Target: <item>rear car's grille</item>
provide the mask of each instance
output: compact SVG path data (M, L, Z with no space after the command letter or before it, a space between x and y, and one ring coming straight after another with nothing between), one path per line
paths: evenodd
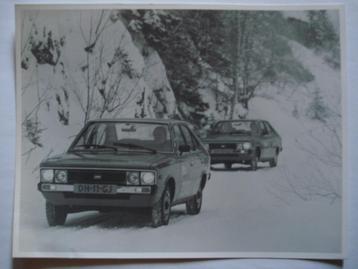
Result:
M209 144L209 148L212 149L231 149L235 150L236 148L236 144L232 143L215 143L213 144Z
M87 169L89 170L83 169L72 169L68 170L68 182L71 183L76 183L99 184L108 184L125 185L126 183L126 173L125 171L117 170L105 170Z

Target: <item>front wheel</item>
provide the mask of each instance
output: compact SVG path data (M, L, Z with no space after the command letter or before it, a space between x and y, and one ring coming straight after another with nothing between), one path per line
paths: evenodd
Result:
M258 166L258 157L256 154L251 161L250 163L250 167L252 171L256 171Z
M269 162L270 167L276 167L278 162L278 153L276 152L274 156Z
M64 225L68 213L66 207L64 206L60 206L54 205L48 202L46 202L46 213L47 221L49 226L53 226Z
M198 191L191 199L186 202L186 209L187 213L191 215L195 215L199 214L201 209L202 203L202 188L200 187Z
M151 219L152 227L156 228L162 225L168 225L170 217L171 207L171 193L169 187L170 186L166 186L161 198L153 207L151 210Z

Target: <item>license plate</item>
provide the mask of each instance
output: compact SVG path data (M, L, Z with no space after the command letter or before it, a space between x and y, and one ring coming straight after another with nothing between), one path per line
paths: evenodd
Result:
M211 152L214 153L232 153L233 151L233 149L212 149Z
M75 184L74 187L74 192L77 193L97 194L115 194L117 190L116 185L112 185L96 184Z

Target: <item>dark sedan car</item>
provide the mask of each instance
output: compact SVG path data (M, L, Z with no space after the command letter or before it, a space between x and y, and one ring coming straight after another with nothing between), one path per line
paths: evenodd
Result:
M259 162L269 162L270 166L273 167L277 165L279 153L282 151L282 145L281 138L277 132L267 121L261 120L226 120L217 122L210 131L209 134L205 140L205 143L209 145L209 150L211 158L211 164L224 163L226 169L230 169L234 163L250 164L251 170L256 170Z
M210 157L207 151L196 135L190 129L187 123L180 121L132 119L124 120L100 120L87 123L72 144L66 153L44 160L40 165L40 181L38 188L46 199L46 214L49 226L64 225L68 213L90 210L104 211L122 208L141 208L148 212L151 219L152 226L156 227L169 222L171 206L181 203L186 203L187 214L196 214L200 212L202 201L202 192L210 175Z

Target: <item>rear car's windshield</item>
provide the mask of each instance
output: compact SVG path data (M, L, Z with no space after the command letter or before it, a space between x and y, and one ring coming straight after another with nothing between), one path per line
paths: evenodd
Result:
M101 150L124 151L173 152L168 126L165 124L128 122L98 122L90 124L70 148L71 151L82 150Z
M251 121L226 121L224 122L218 122L215 126L214 130L216 133L229 134L245 134L250 135L254 130L254 123Z

